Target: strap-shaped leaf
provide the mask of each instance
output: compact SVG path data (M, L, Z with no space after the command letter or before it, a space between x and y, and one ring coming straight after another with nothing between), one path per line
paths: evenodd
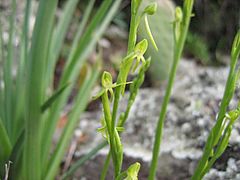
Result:
M53 74L58 57L60 54L61 49L63 44L64 44L64 39L66 35L68 28L72 19L73 14L79 1L80 0L69 0L65 3L62 14L60 15L58 23L53 33L52 39L50 45L49 58L48 62L49 61L47 76L48 81L47 82L46 80L47 84L52 83Z
M3 125L1 118L0 121L0 178L2 174L3 176L4 168L3 170L4 165L7 161L11 152L11 148L12 149L10 141L6 130L4 126Z
M5 104L4 109L5 113L6 111L4 119L6 126L5 126L7 131L9 134L9 138L12 139L12 132L13 128L11 127L13 124L13 80L12 71L14 52L14 37L16 28L15 27L16 7L16 0L11 0L11 5L12 9L11 10L11 14L9 17L9 30L8 28L9 33L9 37L7 47L6 59L4 62L3 72L4 84L4 98Z
M31 41L31 46L27 63L26 68L26 90L25 121L25 130L24 147L23 164L24 168L23 179L29 180L33 179L38 180L42 179L42 165L41 142L41 135L42 131L41 129L43 121L42 120L41 106L43 102L45 96L46 84L46 72L49 48L50 39L54 22L55 14L58 2L57 0L41 0L39 3L38 10Z
M56 100L58 97L59 99L59 95L60 97L64 91L70 84L68 83L66 84L54 93L41 107L41 109L42 113L46 111Z
M21 171L23 170L22 163L23 153L24 137L24 130L21 129L20 132L20 134L15 143L12 149L11 154L9 160L14 163L11 166L9 175L11 180L12 179L15 177L20 177Z
M73 133L81 114L85 109L87 105L90 95L91 90L99 74L99 70L97 65L90 73L84 81L79 93L78 94L72 110L69 116L69 120L66 125L54 152L49 162L48 167L46 170L46 174L45 179L53 179L58 169L58 168L67 146L68 145Z
M4 155L9 155L11 151L11 143L5 127L4 126L1 119L0 120L0 148L1 146L0 151L0 158L1 160L3 156L4 158Z

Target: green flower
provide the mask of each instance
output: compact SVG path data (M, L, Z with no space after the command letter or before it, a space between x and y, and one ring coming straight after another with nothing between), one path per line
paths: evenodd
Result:
M136 162L136 163L130 166L127 170L127 177L123 180L138 180L138 173L140 169L140 165L141 167L140 163Z
M97 99L103 95L105 93L110 93L110 100L111 102L114 96L113 88L117 87L118 86L129 84L132 82L121 83L117 84L118 83L113 83L112 77L110 73L106 71L104 71L102 77L101 81L102 87L102 88L99 93L95 96L94 95L93 99Z
M154 3L149 4L147 7L146 6L143 13L145 13L149 15L153 15L157 10L157 3L156 2Z
M135 47L134 52L136 56L136 62L133 68L133 70L134 72L137 68L140 62L141 60L144 65L146 61L145 60L144 56L143 56L147 49L148 45L148 41L145 39L144 39L138 43Z
M229 121L230 119L231 125L233 123L239 118L240 114L240 104L239 102L237 109L233 110L230 111L225 114L225 116Z
M108 141L109 141L109 132L108 134L106 123L104 118L101 118L100 122L102 126L103 127L98 128L97 131L97 132L101 133L104 138ZM117 132L123 132L125 129L122 127L116 127Z

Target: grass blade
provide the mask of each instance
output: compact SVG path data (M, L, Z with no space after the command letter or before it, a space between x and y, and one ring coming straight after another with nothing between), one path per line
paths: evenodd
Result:
M23 128L24 114L24 108L26 101L25 103L24 91L21 90L24 89L26 85L25 78L25 69L28 56L29 45L29 41L28 37L29 33L29 22L31 7L31 0L27 0L26 2L24 19L24 23L21 38L20 46L21 50L21 55L19 63L18 61L18 66L16 80L16 88L14 93L18 95L15 98L14 106L15 110L14 114L13 133L13 143L16 142Z
M24 138L24 131L22 130L21 129L20 134L13 146L9 160L13 163L10 169L10 174L9 172L10 179L13 179L17 177L17 178L21 179L22 174L21 173L23 172L22 161L23 155L22 157L23 152Z
M1 118L0 121L0 178L3 174L4 170L4 164L7 163L7 159L9 156L11 152L12 146L11 148L11 143L6 130L3 124Z
M34 28L31 47L30 55L28 61L27 68L27 74L26 101L26 121L25 132L24 157L24 180L31 180L33 179L38 180L42 179L41 168L41 163L42 159L41 154L41 126L42 122L41 105L42 105L45 93L44 81L44 77L46 70L46 65L48 54L48 50L50 37L52 30L54 19L55 12L57 5L58 0L40 0L36 21Z
M87 105L89 98L91 90L99 74L99 69L98 71L95 67L89 76L91 77L86 78L81 88L79 93L78 93L76 102L71 113L70 113L68 122L64 129L63 133L59 141L51 159L50 160L46 175L46 179L53 179L58 169L60 163L64 154L66 148L69 143L73 133L76 125L82 112L83 112Z
M4 63L4 90L5 112L6 112L5 115L6 129L9 135L10 139L12 139L12 130L11 125L13 124L12 120L13 120L12 116L13 106L13 102L12 104L13 98L12 93L13 87L12 66L14 54L14 38L15 28L14 28L16 9L16 0L13 0L11 1L12 5L12 12L10 17L9 18L9 38L7 48L7 55L6 60Z
M59 54L62 46L64 42L64 39L68 29L70 23L72 18L72 16L77 5L79 0L71 0L67 1L60 19L59 20L58 26L57 26L53 35L53 37L50 48L51 48L51 56L50 60L55 64L57 57Z
M66 84L61 88L54 93L41 107L41 111L42 113L44 112L55 102L57 98L59 98L64 91L69 85L69 83Z
M80 24L75 37L73 43L70 54L68 58L68 61L72 59L77 50L81 35L83 34L83 31L86 25L92 10L94 6L95 0L90 0L82 18L82 20Z
M0 74L0 118L2 119L2 123L5 124L6 124L3 118L5 117L4 104L4 92L3 92L4 90L2 86L3 78L2 76L4 75L1 73ZM3 40L2 34L3 34L2 28L2 24L0 21L0 71L1 69L0 73L2 70L1 65L2 67L2 62L3 62L5 58L4 57L4 50L3 45L4 47ZM0 18L1 16L1 11L0 13Z
M73 164L71 166L69 170L63 174L62 179L65 180L71 176L75 171L87 161L97 154L99 151L100 150L106 146L107 144L107 142L105 141L101 143L100 143L88 153L81 158Z
M68 28L72 18L72 16L77 5L79 0L70 0L68 1L67 1L63 9L63 11L59 19L58 25L54 31L50 46L50 51L49 60L48 76L49 82L47 81L46 80L47 84L52 83L52 78L54 73L55 65L60 54L61 49L64 42L64 39L66 35Z

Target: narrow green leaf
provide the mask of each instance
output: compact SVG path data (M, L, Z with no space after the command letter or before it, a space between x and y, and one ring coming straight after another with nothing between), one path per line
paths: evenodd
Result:
M22 89L26 88L25 74L26 68L26 63L28 58L29 46L29 23L31 7L31 0L26 0L25 12L24 19L24 24L22 30L20 45L20 60L17 62L18 64L16 79L16 87L14 93L18 95L14 97L14 109L15 107L14 117L13 122L14 120L13 127L13 142L16 142L17 138L20 134L22 129L23 129L24 123L22 123L24 120L24 107L26 103L25 100L25 93Z
M5 128L3 124L1 118L0 121L0 148L1 146L0 151L0 159L3 159L9 155L11 151L11 143L9 137Z
M21 128L19 135L20 134L17 139L12 149L11 154L9 160L13 163L10 169L10 174L9 172L10 179L17 178L15 177L19 178L20 177L23 170L22 164L23 154L24 137L24 132Z
M76 101L71 112L70 111L69 119L66 126L65 127L62 135L50 160L49 163L46 174L45 179L53 179L56 174L63 156L68 144L69 144L71 138L80 116L86 107L89 99L91 90L99 74L98 69L95 68L91 74L89 76L84 82L76 98Z
M48 77L49 81L45 81L48 83L46 84L52 83L55 66L55 65L60 54L61 49L63 44L64 44L64 39L66 35L68 28L72 19L72 18L74 11L75 10L79 0L69 0L68 2L67 0L64 6L63 11L60 17L59 16L59 21L53 33L53 35L50 46L50 53L48 63L49 61L48 72Z
M6 130L3 124L1 118L0 121L0 178L3 172L4 172L4 168L3 168L5 163L7 162L11 152L11 148L12 149L10 140Z
M85 28L87 23L89 19L89 17L91 13L94 6L95 0L90 0L86 9L83 15L82 20L79 25L79 27L75 36L72 47L71 46L71 51L69 56L68 59L69 60L73 59L73 57L76 52L78 48L78 45L80 41L80 39L83 33L84 29Z
M5 112L6 129L9 134L10 140L12 137L12 129L11 127L13 123L12 120L14 119L12 118L13 112L13 105L12 100L13 102L13 97L12 93L13 87L12 67L12 66L14 54L14 40L15 28L14 23L15 25L16 9L16 0L12 0L11 3L12 7L11 11L12 10L11 14L9 18L9 31L8 29L9 34L9 38L7 48L7 55L6 60L4 63L4 90L5 110L6 114Z
M53 63L55 64L57 56L59 55L60 51L64 41L64 38L68 29L70 23L75 9L77 5L79 0L68 0L65 5L62 13L59 19L59 22L57 26L53 35L53 37L50 48L51 48L52 52L51 53L51 61L55 62Z
M69 83L66 84L54 93L41 107L41 109L42 113L46 111L56 100L58 97L59 99L59 95L60 97L64 91L68 86L69 88Z
M57 5L58 0L40 0L37 15L32 38L30 54L28 59L27 66L26 94L25 119L25 133L23 155L23 159L24 175L23 179L28 180L38 180L42 179L42 167L41 144L41 135L42 119L41 106L44 100L46 87L45 88L46 65L48 57L48 52L50 37L52 31L54 20L55 13Z
M79 169L79 167L81 167L86 161L90 159L94 156L103 148L107 145L107 141L103 141L105 142L100 143L94 148L81 158L71 165L69 170L63 174L62 179L65 180L69 178L72 174L74 174L75 171Z

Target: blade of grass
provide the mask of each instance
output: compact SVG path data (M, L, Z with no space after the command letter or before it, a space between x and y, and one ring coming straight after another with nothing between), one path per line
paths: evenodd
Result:
M53 63L55 64L57 57L59 54L64 41L64 39L68 29L70 23L74 12L79 0L71 0L67 1L60 19L59 20L58 26L57 26L53 35L53 37L50 48L51 48L52 52L51 53L51 61L55 62Z
M2 38L3 33L2 28L2 24L0 20L0 118L2 119L2 123L5 124L6 124L5 120L4 116L5 118L4 103L4 94L3 90L4 92L3 83L3 74L1 73L2 71L2 64L5 58L4 52L4 48L3 37ZM1 16L1 11L0 13L0 18Z
M94 6L95 0L90 0L86 9L86 10L83 15L81 23L80 22L79 27L75 36L71 50L70 54L68 58L68 60L74 59L73 58L73 57L76 52L78 48L78 45L80 41L80 39L83 33L84 29L85 28L87 23L89 19L89 17L91 13Z
M107 155L107 157L104 163L100 178L100 180L105 180L106 178L109 167L110 162L111 158L111 154L110 149Z
M67 63L64 69L64 73L62 78L60 84L63 83L68 79L72 79L78 74L78 70L76 71L72 70L77 68L75 67L80 67L84 64L84 60L92 50L92 49L88 48L92 43L92 47L94 47L97 41L99 40L100 36L103 32L99 31L101 29L105 30L106 26L107 25L108 25L111 19L107 18L109 16L105 16L107 13L112 2L111 0L105 0L101 5L100 9L99 9L91 23L86 30L86 33L83 35L84 37L80 39L77 49L72 59L67 61ZM108 21L105 20L109 19L108 20ZM106 23L103 22L108 22ZM103 28L100 27L105 27ZM98 30L96 29L99 28Z
M25 69L28 56L29 42L28 36L29 32L29 22L31 7L31 0L27 0L26 2L24 19L24 23L21 38L21 42L20 46L21 50L21 56L18 65L16 80L16 85L15 94L18 94L15 98L15 103L14 101L15 107L14 119L13 128L13 143L15 143L19 136L23 128L24 124L23 125L24 117L24 110L25 102L24 91L21 90L24 89L26 84L25 79Z
M23 155L22 157L23 152L24 138L24 132L25 131L21 130L20 134L13 146L9 160L13 163L10 169L10 174L9 172L10 179L12 179L16 178L21 179L23 171L22 163Z
M61 96L64 91L69 85L69 83L66 84L54 93L41 107L41 109L42 113L46 111L56 100L57 98L58 100L59 96Z
M13 123L12 120L13 119L12 116L13 107L12 100L13 102L12 91L13 88L12 65L14 53L14 40L15 26L14 28L16 9L16 0L12 0L11 3L12 10L11 14L9 18L9 37L7 51L7 57L5 62L4 63L4 90L5 112L6 112L5 115L6 129L11 140L12 140L12 129L11 127Z
M2 64L5 58L4 47L3 35L3 31L2 26L3 28L3 24L0 20L0 63ZM0 11L0 17L2 17L2 13Z
M48 77L49 81L46 81L48 85L53 81L55 65L60 54L61 49L64 42L64 39L65 37L69 26L74 12L79 1L80 0L68 0L70 1L66 1L66 3L64 6L63 11L59 19L59 21L55 30L54 31L50 46L50 50L48 70Z
M44 77L46 70L46 66L48 51L50 37L52 30L54 19L55 12L57 5L58 0L40 0L39 6L35 24L33 34L30 55L28 62L27 76L26 99L25 136L24 153L23 165L24 169L24 180L31 180L33 179L38 180L42 179L41 168L42 170L41 163L42 159L41 154L41 127L42 123L41 118L42 118L41 111L41 105L42 105L45 93L45 84Z
M12 146L6 130L0 117L0 178L3 174L4 170L4 164L6 163L9 156L11 152Z
M70 141L73 133L78 121L81 114L85 109L87 105L89 98L91 90L99 74L99 69L95 68L94 67L93 72L91 72L88 78L86 78L76 98L76 101L73 107L73 109L69 116L69 119L66 126L65 127L62 135L50 160L49 163L46 174L46 178L44 179L53 179L58 169L66 148Z
M73 164L71 166L69 170L63 174L62 179L65 180L69 178L73 173L87 161L97 154L101 149L107 146L107 142L105 141L101 143L100 143L94 148L81 158L78 160Z

